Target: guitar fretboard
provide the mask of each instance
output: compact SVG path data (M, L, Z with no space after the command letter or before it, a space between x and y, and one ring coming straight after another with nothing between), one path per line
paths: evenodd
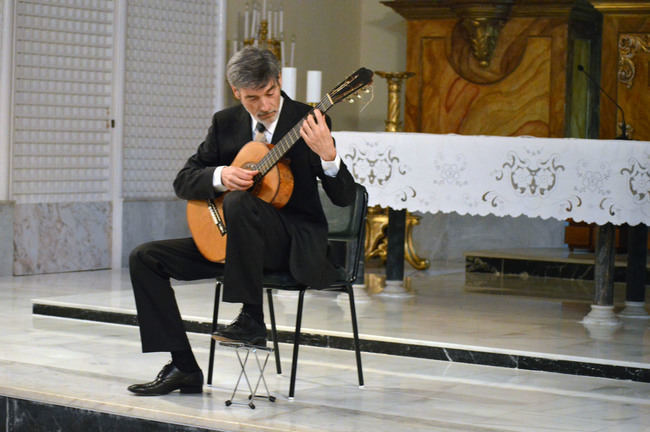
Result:
M268 173L282 158L300 138L300 130L304 121L315 109L319 109L323 114L334 105L327 93L319 103L288 132L284 135L278 143L257 163L256 167L259 172L256 176L256 181Z

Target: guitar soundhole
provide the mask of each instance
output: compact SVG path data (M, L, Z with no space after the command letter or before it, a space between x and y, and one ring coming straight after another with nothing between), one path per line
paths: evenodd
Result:
M257 170L257 166L252 162L248 162L243 165L242 164L242 168L249 170Z

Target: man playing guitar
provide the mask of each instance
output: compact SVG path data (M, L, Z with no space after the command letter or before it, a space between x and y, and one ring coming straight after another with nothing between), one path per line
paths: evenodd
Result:
M289 270L296 280L315 288L323 286L334 278L334 269L327 257L327 223L318 196L317 177L334 204L343 206L351 203L355 195L354 179L338 155L330 131L330 120L317 109L310 114L311 107L292 100L281 91L281 69L277 59L270 51L248 46L235 54L227 64L227 78L235 97L241 104L215 113L205 139L177 175L174 186L177 197L188 200L209 200L223 197L223 216L228 230L224 263L212 262L203 256L192 238L148 242L132 250L129 266L138 314L143 352L170 351L172 359L152 382L128 386L130 391L139 395L163 395L175 390L185 393L202 392L203 375L192 352L169 279L188 280L212 278L223 273L224 279L223 301L243 304L239 317L217 334L222 339L261 345L266 344L266 328L263 315L263 270ZM285 206L277 208L249 192L259 171L232 165L233 161L243 147L251 140L274 144L302 120L298 139L286 154L293 179L293 190Z

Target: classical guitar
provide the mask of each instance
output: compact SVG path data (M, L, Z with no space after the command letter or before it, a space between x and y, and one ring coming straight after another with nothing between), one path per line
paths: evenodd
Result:
M248 191L277 208L283 207L290 199L293 189L293 176L287 163L283 160L284 156L300 138L300 129L305 118L310 115L311 111L302 119L274 146L252 141L242 147L233 161L232 165L259 171L254 180L254 184ZM226 192L213 200L189 200L187 206L187 220L193 238L201 254L210 261L219 262L225 260L226 252L227 230L223 214L223 202ZM324 113L339 102L352 97L372 82L373 71L365 68L360 68L323 97L314 109L318 109Z

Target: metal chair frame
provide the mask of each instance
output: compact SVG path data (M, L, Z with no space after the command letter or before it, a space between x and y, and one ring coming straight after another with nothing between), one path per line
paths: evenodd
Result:
M345 271L345 277L328 285L322 290L332 290L343 291L348 294L350 307L359 386L363 387L364 383L360 351L360 345L353 289L352 285L357 279L360 266L360 261L363 257L365 218L367 211L368 196L364 187L356 184L356 195L354 203L346 207L336 207L330 201L321 189L321 200L329 225L328 240L333 241L344 242L352 246L347 248L349 254ZM289 400L294 398L304 298L305 292L311 288L294 280L288 272L264 272L264 286L266 290L271 321L271 333L274 349L277 374L281 374L281 366L272 293L273 289L299 291L295 328L289 394ZM217 330L217 324L223 277L218 277L216 282L212 326L212 334ZM207 384L212 383L215 344L215 340L211 338Z

